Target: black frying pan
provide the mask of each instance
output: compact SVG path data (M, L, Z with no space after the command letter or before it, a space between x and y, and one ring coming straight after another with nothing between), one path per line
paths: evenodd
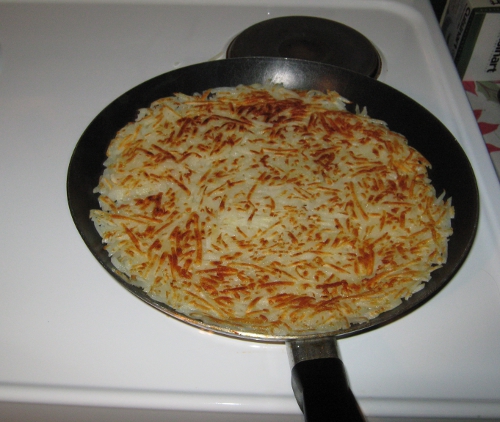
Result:
M378 327L402 317L431 298L452 278L464 261L472 245L478 223L479 207L478 191L473 170L464 152L452 134L429 112L413 100L389 86L365 76L332 66L310 61L275 58L242 58L208 62L182 68L161 75L145 82L119 97L97 115L82 135L74 151L68 170L67 191L70 210L75 223L83 239L96 258L113 277L132 293L157 309L189 324L222 334L256 341L286 342L292 367L292 385L298 402L308 421L349 421L364 420L346 380L344 369L336 348L336 339L356 334ZM391 129L406 136L410 144L423 154L433 166L429 174L438 194L444 190L452 199L456 215L452 222L454 232L449 241L449 252L447 264L435 271L424 289L416 293L398 307L364 323L331 333L304 335L297 337L270 337L247 332L238 332L200 322L187 317L164 304L153 301L141 290L127 283L123 275L116 272L89 217L90 210L99 207L96 195L92 192L102 174L106 148L119 129L135 118L138 109L149 106L152 101L179 92L191 94L215 87L270 82L283 84L286 88L299 89L335 90L353 102L352 106L366 107L370 116L386 121Z

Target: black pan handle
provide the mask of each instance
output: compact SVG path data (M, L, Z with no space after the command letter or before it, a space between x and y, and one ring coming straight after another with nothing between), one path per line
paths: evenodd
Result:
M292 387L298 403L303 413L306 422L365 422L366 420L349 386L344 366L340 358L335 338L320 338L311 340L294 340L287 342L287 349L292 369Z

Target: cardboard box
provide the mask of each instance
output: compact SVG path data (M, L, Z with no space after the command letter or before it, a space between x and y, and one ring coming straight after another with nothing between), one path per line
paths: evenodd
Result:
M464 80L489 81L500 80L500 0L448 0L441 18L441 28L460 76Z

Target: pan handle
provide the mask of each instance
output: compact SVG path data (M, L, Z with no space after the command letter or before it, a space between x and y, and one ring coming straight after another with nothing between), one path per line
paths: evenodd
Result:
M310 340L292 340L287 342L287 350L292 370L292 387L298 403L304 415L305 422L362 422L366 421L356 400L349 386L344 366L339 356L336 339L332 337L326 337Z

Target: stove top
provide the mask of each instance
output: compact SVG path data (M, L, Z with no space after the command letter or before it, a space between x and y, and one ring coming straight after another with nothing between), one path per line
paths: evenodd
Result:
M143 81L178 67L224 57L232 40L248 28L271 19L294 16L316 17L341 23L364 35L376 49L382 63L378 79L410 96L439 118L459 140L476 173L480 194L481 215L475 243L464 265L444 290L417 311L389 325L361 335L338 341L352 388L369 420L460 417L500 418L500 223L500 185L429 3L406 0L312 0L305 5L297 0L176 2L118 3L106 2L0 3L0 103L2 202L0 215L3 293L0 297L0 419L14 420L23 413L23 420L40 420L40 405L56 420L61 404L101 409L142 409L145 421L167 416L174 420L303 420L290 384L290 370L284 345L247 342L205 333L166 316L133 297L106 273L84 244L69 214L65 187L68 164L77 141L91 120L111 101ZM290 43L289 51L301 50L307 42Z

